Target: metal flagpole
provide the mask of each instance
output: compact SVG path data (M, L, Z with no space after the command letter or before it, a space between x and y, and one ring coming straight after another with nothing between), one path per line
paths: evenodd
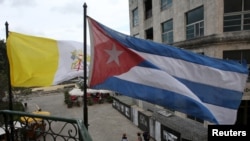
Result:
M8 71L9 69L8 74L9 81L8 83L9 87L8 85L9 97L9 110L13 110L12 99L11 83L10 74L10 70L9 63L7 63L8 65ZM8 30L8 22L5 23L6 31L6 41L8 37L9 28Z
M7 58L8 64L7 62L8 66L7 64L8 68L8 77L9 81L8 84L9 100L9 110L13 110L12 95L11 83L10 70L9 61ZM14 131L13 118L14 117L10 116L10 120L9 123L11 131L11 140L14 141ZM9 31L8 24L9 26L8 22L5 23L6 33L6 43L7 41ZM7 49L7 44L6 46L6 51ZM9 137L6 138L9 139Z
M87 12L87 5L85 2L83 6L84 8L84 15L83 19L84 25L83 34L85 35L83 35L84 51L84 82L83 86L84 94L84 123L86 128L88 129L88 114L87 99L87 38L86 40L87 30L86 23L87 15L86 10Z

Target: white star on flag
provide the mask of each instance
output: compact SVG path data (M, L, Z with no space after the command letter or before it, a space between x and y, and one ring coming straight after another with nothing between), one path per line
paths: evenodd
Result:
M113 62L114 60L116 64L119 65L119 58L118 58L122 53L124 51L121 51L117 50L114 44L113 45L112 50L105 50L105 52L109 54L109 58L107 62L107 64Z

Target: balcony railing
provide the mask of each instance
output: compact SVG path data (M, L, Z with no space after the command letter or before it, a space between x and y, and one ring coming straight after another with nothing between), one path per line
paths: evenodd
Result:
M33 114L24 112L16 111L4 110L0 110L0 140L15 141L92 141L92 139L86 128L81 120L72 119L57 117L43 115L37 114Z

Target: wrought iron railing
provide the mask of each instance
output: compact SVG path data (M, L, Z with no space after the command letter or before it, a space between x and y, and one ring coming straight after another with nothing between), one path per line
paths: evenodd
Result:
M33 114L24 112L7 110L0 110L0 140L15 141L92 141L92 139L82 120L71 119L51 116L38 114Z

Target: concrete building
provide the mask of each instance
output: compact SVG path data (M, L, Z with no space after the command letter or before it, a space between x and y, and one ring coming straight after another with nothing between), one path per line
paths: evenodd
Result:
M246 60L249 67L250 65L250 0L129 0L130 30L130 35L140 38L147 39L166 44L175 46L208 56L217 58L228 59L235 59L241 61ZM132 106L132 113L136 111L144 111L144 115L148 118L149 125L146 129L150 130L151 136L158 140L168 140L166 136L174 136L183 140L206 140L207 127L210 123L185 114L174 111L139 100L134 100L136 104L136 108ZM236 124L250 124L250 77L246 86L238 113ZM140 115L135 113L131 115ZM137 108L141 110L135 110Z

